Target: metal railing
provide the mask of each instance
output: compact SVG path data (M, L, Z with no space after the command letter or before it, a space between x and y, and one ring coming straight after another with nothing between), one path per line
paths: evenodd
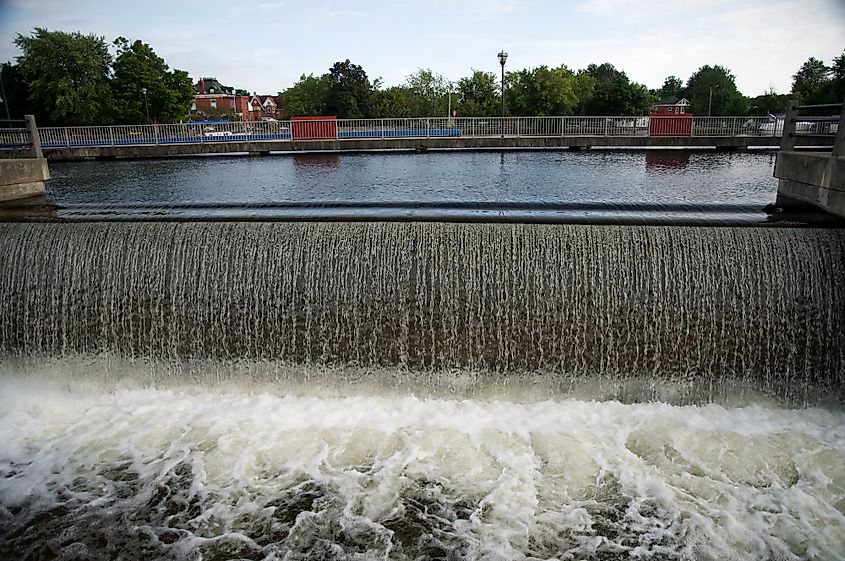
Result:
M454 117L359 119L332 119L331 134L321 140L336 140L455 137L470 138L493 137L529 138L556 137L652 137L650 116L606 117L546 116L540 117ZM297 137L297 121L228 122L74 127L47 127L39 129L42 146L46 148L213 143L224 142L287 141L305 140ZM659 136L700 137L778 137L783 132L783 122L769 117L687 117L691 124L677 132Z
M845 156L845 106L845 102L841 103L806 105L800 105L795 102L790 102L787 108L784 124L784 129L780 146L781 150L794 150L797 139L801 137L816 139L824 143L813 147L817 148L829 146L834 156ZM838 114L828 115L800 115L800 111L810 111L815 113L832 112L839 109Z
M32 115L26 115L24 120L0 120L0 151L21 153L25 157L32 157L39 158L43 157L40 142L39 132L36 126L35 120Z

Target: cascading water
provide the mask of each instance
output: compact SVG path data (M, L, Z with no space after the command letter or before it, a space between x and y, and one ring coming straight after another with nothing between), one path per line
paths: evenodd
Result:
M411 223L152 223L0 224L0 370L0 558L143 559L834 559L845 549L845 233L836 229Z

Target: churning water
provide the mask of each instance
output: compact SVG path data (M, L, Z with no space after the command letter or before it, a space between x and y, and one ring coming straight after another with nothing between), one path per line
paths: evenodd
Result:
M0 223L0 559L281 560L842 560L845 543L845 229L734 227L726 224L815 222L762 210L775 201L772 154L654 151L583 154L555 152L429 154L425 156L319 154L290 157L51 164L48 205L7 210L31 223ZM318 220L405 220L409 222L296 222L303 217ZM550 223L446 223L442 220ZM596 226L595 222L664 224ZM165 218L202 222L135 222Z
M845 548L845 231L837 229L413 223L152 223L0 224L0 557L14 559L703 559L838 559Z

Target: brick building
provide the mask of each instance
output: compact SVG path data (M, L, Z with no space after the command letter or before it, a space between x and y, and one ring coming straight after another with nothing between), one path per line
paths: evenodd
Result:
M232 120L251 121L259 120L261 116L261 110L252 103L252 96L246 95L239 95L235 88L222 85L215 77L202 77L195 86L196 92L191 109L191 116L202 118L216 118Z

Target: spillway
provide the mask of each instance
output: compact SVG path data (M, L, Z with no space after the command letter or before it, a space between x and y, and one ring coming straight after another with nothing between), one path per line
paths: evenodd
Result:
M36 559L467 559L835 559L845 548L845 235L842 229L411 222L93 222L0 224L0 557Z
M845 371L845 235L841 230L819 229L414 223L262 223L117 223L0 225L6 256L0 267L0 353L15 360L77 356L159 361L170 369L204 360L283 364L363 369L375 376L380 368L400 369L424 386L472 372L468 391L481 384L538 380L557 391L570 391L586 380L607 392L634 392L633 399L712 400L746 387L792 403L842 402Z

